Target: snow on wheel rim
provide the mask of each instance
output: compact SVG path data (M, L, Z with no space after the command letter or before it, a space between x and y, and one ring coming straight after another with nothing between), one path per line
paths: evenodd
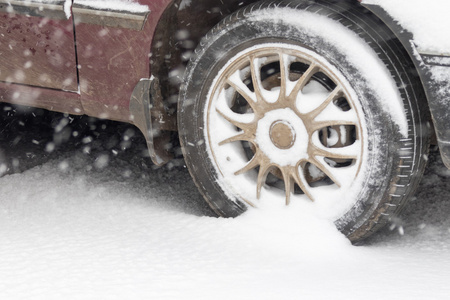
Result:
M237 197L251 206L261 207L264 203L272 203L315 202L315 206L325 209L333 208L333 218L338 218L354 204L360 183L359 176L362 172L366 143L364 143L365 130L363 114L355 92L342 74L337 69L316 53L296 45L270 43L257 45L235 55L218 73L207 96L204 133L210 158L219 175L218 182L231 199Z

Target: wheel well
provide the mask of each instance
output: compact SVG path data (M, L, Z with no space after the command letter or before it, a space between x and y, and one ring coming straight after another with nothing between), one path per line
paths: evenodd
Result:
M150 66L152 75L158 78L161 84L161 93L164 100L167 113L172 115L176 114L179 87L182 81L184 70L194 50L204 35L221 20L240 8L257 1L256 0L174 0L166 9L160 19L156 28L151 48Z

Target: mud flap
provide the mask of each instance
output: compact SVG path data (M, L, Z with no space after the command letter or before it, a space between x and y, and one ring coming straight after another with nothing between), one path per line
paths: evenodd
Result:
M145 137L150 157L157 166L161 166L170 161L173 157L170 152L170 147L171 131L176 130L175 118L168 116L165 112L159 87L159 82L157 78L153 77L150 79L142 79L136 86L131 97L130 104L130 112L132 116L133 123L138 127Z

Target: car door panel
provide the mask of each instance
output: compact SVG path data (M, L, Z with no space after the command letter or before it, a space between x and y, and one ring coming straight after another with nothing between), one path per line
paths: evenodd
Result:
M0 81L25 85L69 91L78 91L78 86L73 26L73 20L67 17L64 11L64 1L47 1L43 3L38 3L31 1L0 1L0 58L2 62L2 68L0 72Z
M149 58L154 29L161 15L169 0L157 1L138 1L144 7L148 7L146 12L138 12L109 9L94 6L97 1L79 1L75 0L73 4L73 13L75 20L75 24L79 70L81 100L86 114L116 120L130 122L131 118L129 110L130 98L135 87L142 78L149 78L150 74ZM92 19L93 14L97 16L97 20ZM89 2L92 2L94 7L88 6Z

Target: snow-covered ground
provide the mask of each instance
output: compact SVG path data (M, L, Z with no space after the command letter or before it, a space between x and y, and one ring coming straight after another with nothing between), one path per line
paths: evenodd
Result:
M35 115L9 116L12 112L1 111L0 164L10 169L0 180L0 299L448 299L450 292L450 200L450 173L442 164L436 151L429 156L430 165L417 195L402 217L393 226L378 234L363 246L352 246L329 222L287 209L268 214L252 211L236 219L215 218L203 202L184 167L171 165L157 170L143 154L144 143L142 138L128 125L77 118L63 128L66 123L58 114L46 114L36 110ZM79 134L58 146L59 142L75 131ZM53 126L60 130L56 135L49 129Z

